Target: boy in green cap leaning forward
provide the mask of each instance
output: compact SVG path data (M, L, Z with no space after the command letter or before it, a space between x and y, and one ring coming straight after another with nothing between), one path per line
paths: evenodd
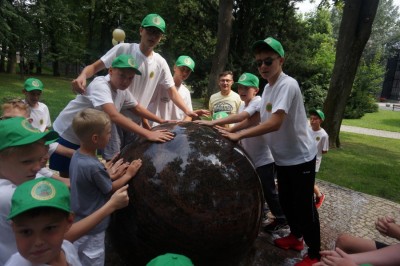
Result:
M8 219L12 220L12 226L15 238L17 244L18 252L11 256L5 265L10 266L53 265L62 265L81 266L78 255L72 243L63 238L72 225L73 221L73 215L70 209L70 195L68 187L61 182L50 178L43 177L25 182L17 187L12 197L11 205L11 209Z
M274 179L275 175L274 164L274 159L267 143L265 135L261 135L255 137L242 139L240 143L249 155L256 169L256 171L260 178L262 185L264 194L264 198L268 205L275 219L264 227L264 230L268 232L273 232L277 230L287 228L287 222L280 205ZM259 90L259 79L254 75L250 73L243 73L234 85L238 87L238 93L242 101L238 114L234 114L225 118L209 121L201 120L195 121L195 123L212 126L237 123L233 128L222 128L229 132L235 132L237 128L242 126L242 124L247 123L247 120L254 115L259 118L259 107L261 100L261 96L256 96Z
M113 60L108 76L100 76L94 79L88 87L85 95L77 95L61 112L54 123L54 130L60 134L60 138L59 143L70 148L77 149L81 143L71 127L73 118L78 112L88 108L93 108L103 111L108 114L113 124L112 127L111 139L107 146L102 153L105 160L111 160L118 151L121 145L119 141L116 125L120 126L128 131L133 132L151 141L164 142L171 140L174 134L165 130L151 131L140 126L120 113L121 109L126 109L135 114L153 121L160 123L165 123L166 121L158 117L139 104L127 89L137 75L141 75L135 60L131 55L125 54L121 54ZM70 158L56 154L53 154L50 160L50 168L59 171L61 176L68 177L69 171Z

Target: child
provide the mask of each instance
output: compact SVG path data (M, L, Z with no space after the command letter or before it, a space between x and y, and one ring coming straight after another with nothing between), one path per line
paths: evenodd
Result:
M300 88L296 80L284 73L282 67L285 60L285 53L282 44L272 37L254 42L252 49L255 57L256 65L261 76L269 82L264 89L260 106L260 120L255 119L247 124L254 126L245 129L238 127L231 132L241 131L233 133L220 129L221 134L234 141L250 137L265 135L277 168L278 187L280 203L290 226L290 235L274 240L274 244L280 248L300 251L304 248L303 237L308 247L308 252L301 261L294 266L308 266L319 261L320 255L320 225L318 212L313 203L313 187L315 183L315 160L317 152L315 143L309 131L307 118Z
M275 219L264 227L264 231L271 232L287 227L287 222L280 205L278 195L275 184L274 176L274 160L267 144L265 136L262 135L251 138L242 139L240 142L250 157L260 178L262 185L265 199ZM250 73L243 73L235 84L238 88L238 92L242 101L238 114L236 114L219 119L210 121L201 120L195 121L195 123L212 126L236 123L246 120L255 114L259 118L259 112L257 112L261 100L261 96L256 96L259 90L259 79L254 75ZM230 128L224 128L229 132Z
M53 131L40 132L39 130L32 127L28 120L22 117L15 117L0 121L0 203L0 265L4 265L11 255L18 251L12 231L11 223L7 220L10 210L12 194L17 186L27 181L34 179L36 174L41 167L41 161L47 150L45 146L57 140L58 134ZM79 238L91 229L100 221L116 210L127 206L129 199L127 192L127 185L114 193L110 200L100 209L86 218L74 224L64 237L71 242Z
M64 239L64 235L70 228L73 222L73 215L70 210L70 195L68 187L56 180L44 177L25 182L16 188L11 201L11 209L8 219L12 219L12 228L15 236L18 252L11 256L5 265L10 266L56 265L64 265L81 266L78 255L72 243Z
M115 124L139 135L151 141L165 142L173 139L173 134L165 130L151 131L143 128L120 113L121 109L125 108L141 116L159 123L165 123L166 121L154 115L137 102L132 95L127 89L136 75L141 75L138 69L134 59L131 55L121 54L113 60L112 66L109 70L109 77L100 76L94 79L88 87L85 95L79 95L66 106L61 112L54 123L54 130L60 134L60 138L59 143L70 148L75 149L79 147L79 139L74 132L71 126L74 115L81 110L88 108L94 108L106 112L110 117L113 123L112 130L112 138L103 152L104 159L109 160L120 150L121 144L117 135ZM68 178L70 158L53 154L50 160L50 168L59 171L61 176Z
M39 101L42 94L43 88L43 83L39 79L33 78L28 78L25 82L23 92L25 96L25 101L31 109L31 114L30 118L32 119L32 123L33 127L37 128L43 132L47 130L51 127L51 122L49 110L47 106L43 103Z
M107 114L98 110L88 108L79 112L74 118L72 122L73 129L80 142L80 147L74 154L71 159L70 169L71 191L71 208L75 215L75 220L78 221L88 216L105 204L111 192L115 191L127 183L136 173L142 164L141 160L134 160L127 169L125 174L116 180L112 181L104 166L97 157L96 152L99 149L104 149L108 142L111 135L111 122ZM108 217L104 219L86 235L74 242L75 247L78 251L79 257L83 265L104 265L105 254L104 247L105 231L108 225L109 219Z
M310 114L310 118L311 132L312 136L316 142L317 146L317 150L316 165L315 172L318 173L320 166L322 158L322 154L327 154L329 147L329 139L328 135L324 129L319 125L324 121L325 117L324 113L320 110L314 109L309 112ZM325 198L325 194L321 193L318 186L314 185L315 202L316 208L319 208L322 204Z
M47 151L45 146L52 142L56 141L58 134L53 131L42 132L32 127L30 123L23 117L15 117L0 121L0 203L0 236L0 265L4 265L8 258L17 251L15 240L12 232L10 223L7 219L10 209L12 195L16 187L26 181L34 179L37 172L41 167L41 159L45 156Z

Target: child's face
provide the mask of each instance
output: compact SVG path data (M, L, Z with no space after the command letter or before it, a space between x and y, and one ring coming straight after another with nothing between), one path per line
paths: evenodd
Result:
M31 180L35 178L37 172L42 168L41 164L42 158L47 155L47 150L42 140L32 144L19 147L11 148L15 150L5 155L0 154L0 178L3 178L9 180L16 185L19 185L26 181Z
M103 131L99 136L98 134L97 144L97 148L102 149L104 149L107 145L110 139L111 135L111 125L110 123L106 125Z
M24 90L23 93L24 91L26 101L30 107L35 106L38 104L38 103L40 99L42 92L43 91L38 90L34 90L27 92L29 91Z
M124 69L110 68L109 70L110 78L110 82L112 86L113 89L121 90L125 90L129 87L132 82L135 75L135 73L133 69Z
M177 76L181 81L185 81L190 75L192 71L191 70L191 69L185 66L174 66L174 76Z
M314 127L316 128L320 127L321 122L322 124L322 120L319 116L312 114L310 116L310 124L314 129Z
M238 93L240 96L241 100L245 102L245 103L249 103L256 95L258 91L259 90L253 87L249 87L238 84Z
M259 72L262 77L267 80L277 75L278 72L281 71L284 59L280 57L275 53L271 51L264 51L255 55L255 60Z
M42 213L39 215L33 216L22 214L15 217L12 224L18 250L23 257L36 265L43 264L54 265L53 263L61 258L62 254L61 248L64 238L65 233L69 230L73 222L73 218L71 214L67 218L63 212L52 212L48 213Z

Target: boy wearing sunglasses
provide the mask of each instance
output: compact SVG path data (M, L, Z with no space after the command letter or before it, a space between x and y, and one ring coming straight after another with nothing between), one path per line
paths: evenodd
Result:
M308 129L308 121L304 106L301 92L297 81L283 72L282 68L284 61L284 50L280 42L271 37L254 43L252 48L260 75L269 82L264 89L260 106L260 119L251 117L246 125L254 125L241 131L237 131L246 127L243 123L240 127L234 127L231 134L220 128L221 134L236 142L241 139L266 134L266 139L276 163L279 195L280 204L287 219L290 229L290 235L280 238L274 240L275 245L284 249L293 249L300 252L304 248L303 237L309 248L308 253L296 266L307 266L318 262L320 258L320 226L318 213L313 200L313 190L315 181L316 145Z

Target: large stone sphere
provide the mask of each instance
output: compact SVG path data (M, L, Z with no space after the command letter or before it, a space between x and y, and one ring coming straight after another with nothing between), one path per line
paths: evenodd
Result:
M189 122L160 125L153 129L168 129L176 135L172 141L164 143L155 143L144 141L128 144L121 152L121 157L128 161L141 158L144 163L137 174L130 182L129 190L130 202L129 206L115 213L112 218L108 237L113 249L126 265L144 265L154 257L168 252L182 254L191 258L195 265L235 265L242 259L251 247L258 234L261 221L263 198L261 184L253 166L243 150L239 145L221 136L215 129Z

